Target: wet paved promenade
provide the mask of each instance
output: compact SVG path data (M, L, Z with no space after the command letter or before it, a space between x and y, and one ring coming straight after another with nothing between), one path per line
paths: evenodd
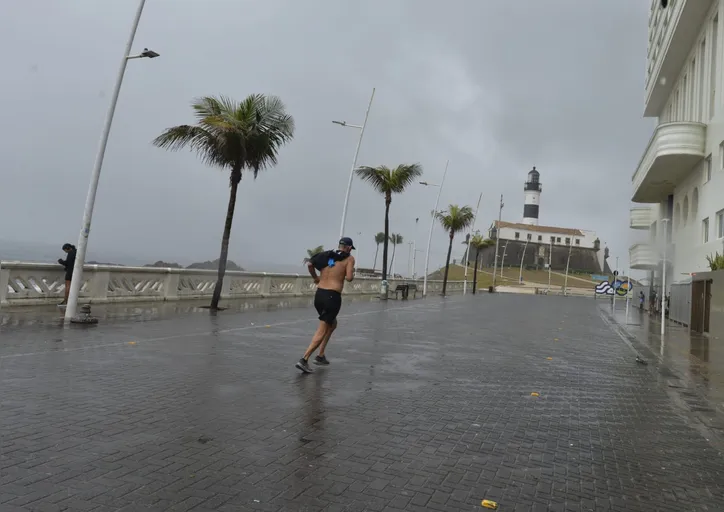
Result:
M699 385L693 375L678 388L670 387L680 369L675 356L643 366L635 363L636 340L623 334L591 299L487 294L406 302L354 302L344 306L339 328L328 349L331 366L303 376L293 368L317 324L309 307L263 307L210 315L199 310L123 316L109 312L99 327L60 329L49 310L28 322L10 314L0 327L0 511L143 511L147 510L240 511L480 511L482 498L499 502L499 511L724 511L724 461L716 421L705 423L701 413L717 418L715 398L701 394L710 411L700 411L671 391Z

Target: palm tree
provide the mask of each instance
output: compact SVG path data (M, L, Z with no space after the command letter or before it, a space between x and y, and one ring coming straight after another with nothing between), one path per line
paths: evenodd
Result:
M475 257L473 279L473 288L472 293L476 295L477 283L477 275L479 254L482 249L488 246L489 240L485 240L482 235L476 234L469 240L468 250L471 246L475 251Z
M354 171L361 180L369 182L375 190L384 196L385 200L385 212L383 250L382 275L383 280L387 280L387 263L389 234L389 211L392 198L392 194L401 193L411 184L422 175L422 167L418 164L402 164L393 169L384 166L374 167L363 166Z
M312 249L307 249L307 256L308 257L304 258L303 263L306 263L310 261L312 257L321 252L325 249L323 245L320 245Z
M394 279L394 268L393 264L396 251L396 245L403 243L403 239L402 235L394 233L390 235L390 241L393 245L393 252L390 264L390 268L392 271L393 277Z
M378 256L379 245L384 242L385 238L385 234L382 232L380 232L375 235L376 251L373 266L373 274L376 266L377 255Z
M210 306L213 311L218 309L227 262L229 241L236 201L238 186L242 178L243 171L251 171L255 179L259 171L276 164L279 149L294 137L294 119L286 112L285 105L278 97L252 94L239 103L227 97L204 97L194 100L192 105L197 121L196 125L179 125L167 129L152 142L155 146L174 151L187 147L196 152L204 163L230 172L230 195L222 238L217 280Z
M449 205L448 210L441 212L436 212L436 217L445 230L449 233L449 244L444 275L442 294L444 296L446 292L446 288L453 241L456 232L467 229L472 224L474 217L473 209L469 206Z

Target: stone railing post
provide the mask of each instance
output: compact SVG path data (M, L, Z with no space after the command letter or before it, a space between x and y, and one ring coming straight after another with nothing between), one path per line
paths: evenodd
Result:
M297 273L296 277L293 290L293 294L296 296L301 296L303 293L303 279L305 279L298 274Z
M89 273L88 302L106 302L108 298L108 291L110 280L110 272L106 270L98 270L98 265L93 265L84 267L84 272Z
M266 297L270 296L271 292L271 288L272 278L264 271L261 284L260 293L262 297Z
M5 305L7 302L7 294L8 290L9 282L10 271L1 267L0 265L0 305Z
M227 271L224 277L222 284L222 286L221 297L225 299L231 298L231 283L232 281L229 276Z
M177 269L168 268L164 281L163 290L164 301L173 300L177 300L179 296L178 291L179 284L180 280L180 275Z

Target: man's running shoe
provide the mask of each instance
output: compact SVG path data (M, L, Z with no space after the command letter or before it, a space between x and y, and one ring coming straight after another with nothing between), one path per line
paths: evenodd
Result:
M330 364L326 357L327 356L316 356L313 362L317 365L328 365Z
M313 369L309 367L308 362L303 358L302 358L296 363L295 367L305 373L313 373Z

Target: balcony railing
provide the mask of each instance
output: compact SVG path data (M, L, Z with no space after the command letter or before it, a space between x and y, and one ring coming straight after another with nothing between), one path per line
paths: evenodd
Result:
M706 125L700 123L686 122L673 122L659 125L655 130L632 178L632 201L640 203L656 203L665 199L684 178L691 172L693 167L705 157Z
M629 252L630 268L638 270L652 270L657 267L659 260L659 255L657 250L652 246L648 244L635 244L630 247Z
M653 219L653 214L651 206L644 206L640 207L633 207L630 211L630 229L641 229L646 230L650 229Z

